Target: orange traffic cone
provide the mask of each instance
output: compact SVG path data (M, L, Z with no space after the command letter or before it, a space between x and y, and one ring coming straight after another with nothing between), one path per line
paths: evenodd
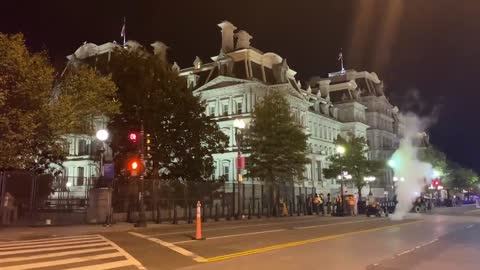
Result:
M202 236L201 219L201 205L200 201L197 202L196 219L196 231L195 240L204 240L204 238Z

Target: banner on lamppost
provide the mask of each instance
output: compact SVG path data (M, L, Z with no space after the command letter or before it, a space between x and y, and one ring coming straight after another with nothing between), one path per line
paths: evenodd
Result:
M245 167L245 157L241 156L238 156L236 159L236 169L244 169Z
M109 183L113 182L115 175L115 171L114 164L112 163L105 163L104 166L104 180Z

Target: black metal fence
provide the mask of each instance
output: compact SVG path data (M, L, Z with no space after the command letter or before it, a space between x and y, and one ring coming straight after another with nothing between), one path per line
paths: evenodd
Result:
M195 214L197 201L202 203L202 217L206 220L249 218L256 216L276 216L312 214L315 210L312 204L312 200L317 190L313 187L305 187L283 184L273 186L260 183L241 183L205 182L191 183L187 185L177 184L169 185L156 180L145 180L144 205L148 219L158 222L169 221L176 224L180 219L191 223ZM134 213L139 212L138 184L130 182L119 182L115 185L112 206L115 213L127 213L127 221L134 221L135 217Z

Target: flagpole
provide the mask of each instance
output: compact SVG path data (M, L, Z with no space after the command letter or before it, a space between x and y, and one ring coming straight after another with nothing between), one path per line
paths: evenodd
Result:
M123 33L123 45L125 48L126 42L126 17L124 17Z

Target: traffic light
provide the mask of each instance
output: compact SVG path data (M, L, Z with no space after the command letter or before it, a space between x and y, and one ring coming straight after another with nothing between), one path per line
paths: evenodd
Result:
M145 142L146 146L146 153L145 157L148 159L152 158L152 149L153 145L152 136L150 134L146 134L146 138Z
M436 180L433 180L432 184L436 189L438 187L440 183L438 179L434 179Z
M136 132L129 132L128 137L129 141L132 143L137 143L139 138L139 134Z
M142 165L139 159L135 158L131 158L133 159L128 160L127 167L128 171L129 171L131 176L137 176L139 172L141 169Z

